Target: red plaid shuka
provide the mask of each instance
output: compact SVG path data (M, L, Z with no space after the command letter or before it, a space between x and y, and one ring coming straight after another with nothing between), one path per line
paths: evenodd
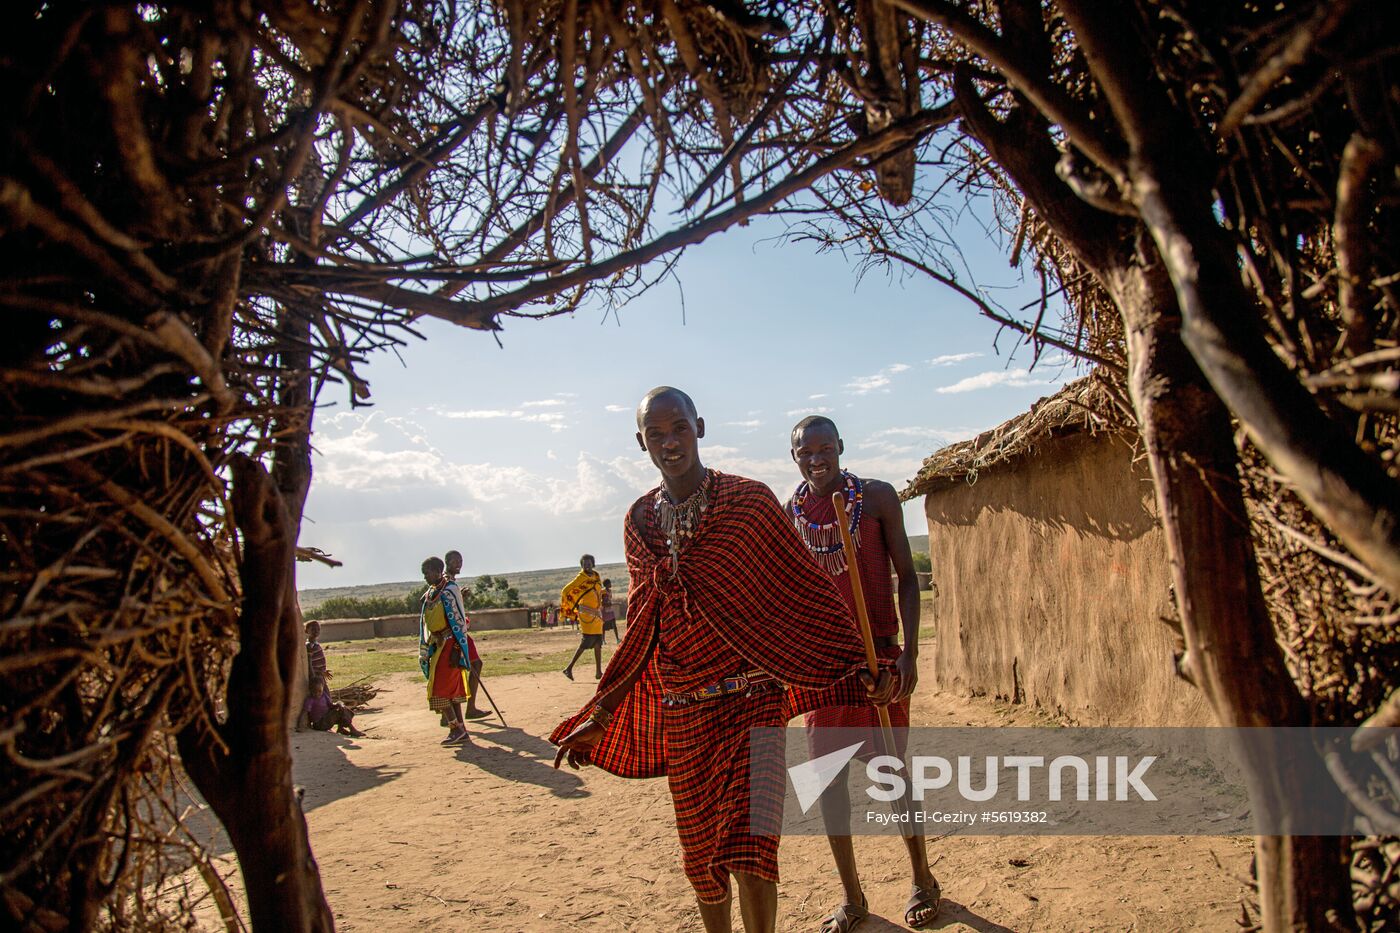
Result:
M862 513L859 531L858 566L873 638L886 639L898 636L899 622L891 577L892 567L881 522L868 507ZM867 702L853 705L831 706L810 711L805 717L810 752L815 759L847 745L855 738L849 733L829 733L827 728L868 729L871 735L861 759L867 760L883 746L878 734L880 724L876 708ZM904 752L909 722L909 699L905 698L888 709L900 756ZM832 520L835 508L829 499L819 496L809 496L804 507L804 514L811 522L824 523ZM855 602L848 572L842 571L833 578L851 613L855 613ZM875 649L882 664L892 663L902 651L898 646Z
M714 472L708 494L710 504L674 575L668 550L654 522L655 489L638 501L646 518L639 526L629 511L625 532L630 579L628 637L614 654L593 700L550 735L556 745L584 720L594 705L645 664L641 678L618 706L601 742L591 752L591 763L620 777L669 777L687 875L702 902L718 902L728 896L728 874L735 869L777 881L777 837L746 834L750 792L772 793L773 787L751 788L747 773L749 728L784 725L792 716L820 707L860 702L866 694L855 674L864 654L853 621L830 578L815 563L770 490L756 481ZM764 671L790 690L729 696L678 707L663 707L663 693L691 690L752 669Z

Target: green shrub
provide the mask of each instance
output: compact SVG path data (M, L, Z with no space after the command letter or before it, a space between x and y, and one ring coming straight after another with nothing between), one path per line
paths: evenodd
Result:
M304 613L306 620L373 618L392 615L417 614L426 585L421 585L399 598L389 596L369 597L353 597L339 596L328 598L317 607ZM517 608L523 605L515 588L510 586L506 578L483 575L474 585L461 587L465 609Z

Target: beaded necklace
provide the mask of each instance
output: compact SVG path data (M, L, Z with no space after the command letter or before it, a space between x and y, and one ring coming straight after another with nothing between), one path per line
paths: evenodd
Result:
M659 488L654 501L658 528L665 538L670 552L673 576L678 573L680 551L694 539L704 512L709 508L708 493L713 472L707 469L700 485L692 494L680 503L674 503L663 485Z
M848 471L843 470L844 516L836 514L830 522L818 523L811 521L804 512L804 506L812 491L809 483L803 480L792 497L791 516L796 528L819 565L830 574L835 575L846 571L847 564L838 522L843 517L848 520L850 532L857 549L860 545L860 520L862 512L863 482Z

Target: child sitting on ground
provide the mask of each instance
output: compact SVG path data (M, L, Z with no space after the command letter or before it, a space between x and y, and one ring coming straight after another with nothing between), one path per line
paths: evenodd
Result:
M321 731L328 731L334 727L339 734L353 737L363 737L365 733L355 728L352 721L353 714L347 707L333 701L324 678L314 673L309 680L309 690L296 726L297 731L303 731L308 727Z

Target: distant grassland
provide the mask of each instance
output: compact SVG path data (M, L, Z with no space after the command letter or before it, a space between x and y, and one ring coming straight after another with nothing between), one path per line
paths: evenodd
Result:
M579 644L579 634L572 629L548 630L531 629L473 632L486 666L483 672L486 677L560 670L568 663ZM333 674L331 688L345 687L358 681L375 682L387 675L408 672L419 674L418 639L414 636L324 643L328 665ZM931 594L924 593L920 645L931 647L934 637L934 617L930 608ZM575 678L591 682L594 676L591 650L575 665ZM605 638L602 661L605 667L616 647L613 637ZM627 634L624 621L621 634Z
M519 593L521 601L527 605L557 602L560 590L578 573L578 567L509 572L490 576L504 576ZM298 591L303 612L314 609L327 599L336 596L363 598L391 596L399 598L423 582L418 580L339 587L306 589ZM625 563L599 564L596 569L604 578L612 579L614 595L624 596L629 588ZM465 575L458 581L469 586L477 577Z
M479 631L473 634L486 665L482 672L487 677L560 670L569 662L579 644L579 634L574 630L546 631L536 630ZM418 639L413 636L326 643L327 664L333 675L331 688L340 688L365 679L372 683L387 675L405 672L419 674ZM581 680L592 681L594 676L591 650L575 666L575 677ZM607 663L616 644L610 635L604 644L603 665Z
M542 570L508 572L491 576L504 576L519 592L521 601L527 605L557 602L560 590L579 572L577 566ZM299 594L302 609L306 612L317 607L325 600L334 596L362 598L391 596L400 598L416 586L421 586L421 579L396 582L301 590ZM600 564L596 569L602 577L612 579L614 595L624 596L630 587L625 563ZM929 544L927 534L909 537L911 548L916 553L928 554ZM464 576L461 581L469 585L475 576Z

